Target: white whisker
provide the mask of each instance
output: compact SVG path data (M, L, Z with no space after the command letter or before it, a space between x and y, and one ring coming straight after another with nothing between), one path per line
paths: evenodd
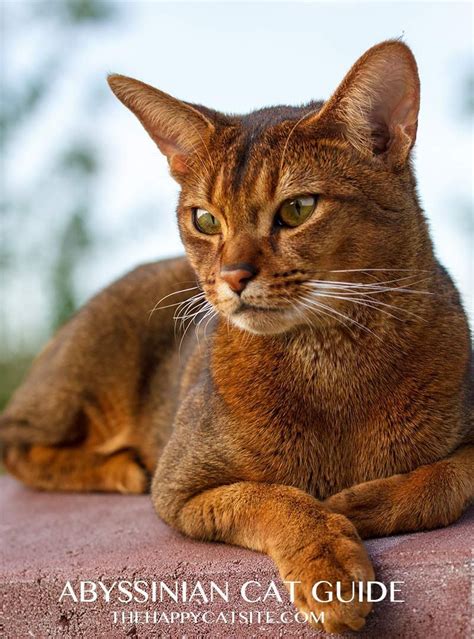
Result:
M218 311L216 310L214 310L212 314L211 314L204 327L204 336L205 340L207 337L206 332L207 334L207 329L209 325L210 322L218 315Z
M177 308L173 317L174 321L174 331L175 339L177 338L178 324L178 320L181 320L179 325L181 328L184 324L184 321L189 318L189 313L191 313L192 309L195 304L202 304L204 293L196 295L192 298L188 300L184 300Z
M310 311L310 313L317 315L320 314L338 322L348 329L350 333L354 336L350 326L345 322L338 317L324 310L321 310L322 306L316 301L311 300L307 298L300 298L298 301L304 308ZM311 305L308 304L311 303Z
M420 317L409 311L378 301L365 298L363 299L355 298L346 296L342 297L338 295L329 293L312 293L318 297L322 297L336 299L342 301L352 302L368 308L378 310L382 313L400 321L404 319L379 307L382 306L411 315L417 319L421 319Z
M191 318L188 322L184 330L179 344L178 351L178 356L180 360L181 358L181 350L183 342L188 331L190 326L192 325L194 318L195 317L191 317ZM184 323L184 320L183 320L181 325L185 324Z
M397 293L418 294L433 295L430 291L419 290L413 289L408 287L423 283L425 279L414 282L405 283L403 287L385 286L383 282L378 284L372 283L363 283L345 282L321 280L307 280L303 285L311 285L319 289L332 289L341 291L341 294L347 294L351 295L355 292L362 295L386 293L390 292Z
M304 298L308 303L312 303L320 306L325 309L330 313L341 317L362 329L363 330L371 334L379 340L382 341L380 337L365 325L350 317L338 311L332 307L324 304L322 302L314 300L311 296L310 298Z
M331 270L326 271L329 272L340 273L363 272L380 272L378 271L387 272L406 272L421 273L425 273L430 272L426 270L410 269L400 269L378 268L365 268L363 269L353 269Z
M206 307L202 310L203 316L200 318L195 327L195 334L198 342L199 344L199 329L203 321L205 321L214 311L217 312L212 305L208 302ZM204 333L204 338L205 336L205 331Z
M150 319L153 313L158 310L161 303L168 298L174 295L178 295L178 294L187 292L193 290L198 290L200 286L194 286L189 288L179 290L168 294L163 297L158 301L150 312L149 319ZM160 308L160 310L173 306L180 305L179 301L178 303L165 306Z
M185 304L187 305L181 309L177 309L173 317L174 320L183 319L187 319L189 313L195 313L198 309L193 307L199 302L200 306L207 304L207 300L203 300L203 295L198 299L193 300L192 303Z
M333 298L338 300L351 302L377 310L379 310L383 313L396 319L402 321L403 319L387 311L384 311L382 307L398 312L403 313L421 321L425 321L425 319L414 313L404 308L390 304L374 299L367 294L357 293L357 292L350 294L329 289L324 293L314 289L310 292L315 296Z

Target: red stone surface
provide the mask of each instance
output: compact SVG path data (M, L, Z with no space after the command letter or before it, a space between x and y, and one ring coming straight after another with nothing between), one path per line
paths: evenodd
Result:
M248 604L241 600L238 591L244 582L255 579L266 586L271 580L280 583L272 562L265 556L231 546L196 542L183 537L158 520L147 496L48 494L30 491L8 477L0 479L1 540L1 567L0 578L5 636L9 639L53 637L81 638L216 637L321 637L326 636L298 623L209 624L203 623L169 624L113 623L112 611L202 611L207 608L214 613L235 611L264 610L277 620L282 611L295 612L286 595L282 604L270 599L264 604ZM474 508L457 523L446 529L368 541L367 545L380 581L404 581L401 597L405 603L377 603L359 637L389 638L466 638L471 636L471 564L474 524ZM101 580L108 585L119 579L175 582L182 579L193 585L199 579L204 586L212 580L221 585L228 581L231 594L231 602L216 601L212 604L140 603L122 604L115 602L74 603L70 598L57 602L67 580L77 587L80 580Z

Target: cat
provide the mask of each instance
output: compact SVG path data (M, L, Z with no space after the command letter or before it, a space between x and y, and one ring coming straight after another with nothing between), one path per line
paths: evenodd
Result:
M416 61L409 47L397 40L375 45L356 62L328 102L264 108L244 116L224 114L174 98L142 82L119 75L109 76L110 89L136 116L168 160L171 174L182 187L176 215L187 256L141 266L98 294L64 326L42 352L0 419L5 465L11 473L33 487L50 490L145 492L150 488L155 511L170 525L195 539L223 541L270 554L283 580L299 581L295 602L300 611L324 613L324 629L331 632L362 629L371 606L367 601L317 603L310 595L314 581L340 582L348 593L354 581L371 581L375 574L361 539L444 526L458 519L474 494L470 335L456 287L436 259L417 193L410 155L416 136L420 93ZM175 338L174 316L185 322L186 330Z

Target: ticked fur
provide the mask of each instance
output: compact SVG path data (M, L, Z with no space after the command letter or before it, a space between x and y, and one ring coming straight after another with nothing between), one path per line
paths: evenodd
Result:
M371 606L366 602L316 604L309 593L315 580L340 581L348 591L352 581L373 579L373 570L360 538L444 526L456 520L474 496L470 341L467 322L454 284L435 258L424 215L419 205L409 153L415 141L419 100L419 81L414 57L406 45L392 40L372 48L355 64L329 101L302 106L266 108L246 116L229 116L175 99L137 80L113 75L109 81L114 92L136 115L169 161L171 173L181 186L177 218L188 257L140 267L99 294L65 326L37 361L0 420L7 469L30 485L45 489L145 491L152 474L152 500L159 515L172 526L195 538L230 542L268 553L275 561L282 578L301 582L296 601L300 610L325 612L324 629L334 632L361 628ZM275 223L282 202L308 194L316 196L315 212L302 224L289 229ZM206 210L220 223L220 233L205 235L195 226L194 210ZM228 269L247 273L245 287L237 292L228 284ZM175 319L184 323L184 333L175 340Z

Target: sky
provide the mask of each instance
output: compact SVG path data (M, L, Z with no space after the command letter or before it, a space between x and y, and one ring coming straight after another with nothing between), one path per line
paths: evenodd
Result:
M95 231L106 235L109 228L128 228L124 242L95 251L80 272L80 292L82 300L138 263L184 252L177 231L174 213L178 189L168 174L167 163L134 117L110 94L90 108L85 124L81 96L89 83L104 81L108 71L137 77L175 96L227 112L242 112L277 103L298 104L314 99L327 99L356 59L371 46L387 38L402 37L412 49L418 61L422 92L415 161L420 198L427 216L439 258L446 265L462 291L464 302L472 314L472 239L459 222L459 207L472 206L473 140L471 123L464 112L461 96L473 56L472 4L451 2L381 2L201 3L120 1L121 18L107 26L85 30L74 41L63 43L68 52L68 63L61 73L54 100L48 102L22 135L8 162L8 180L19 190L24 180L33 180L39 165L47 160L67 132L85 127L99 139L105 170L96 195ZM33 31L27 41L17 45L9 33L11 65L7 71L20 79L49 33ZM138 210L152 221L144 237L133 222ZM41 305L41 291L30 291L31 304Z

